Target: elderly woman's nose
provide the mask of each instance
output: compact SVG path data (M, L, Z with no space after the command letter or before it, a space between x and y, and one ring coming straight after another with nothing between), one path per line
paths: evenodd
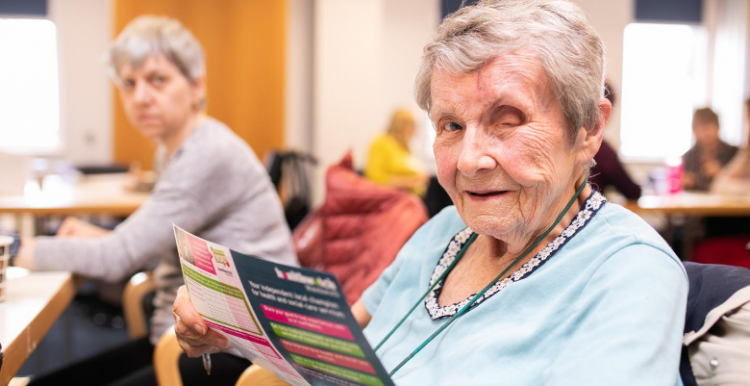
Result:
M460 152L458 158L457 167L460 172L467 176L472 176L484 170L493 169L496 164L495 160L490 154L490 142L480 134L467 130L460 147Z

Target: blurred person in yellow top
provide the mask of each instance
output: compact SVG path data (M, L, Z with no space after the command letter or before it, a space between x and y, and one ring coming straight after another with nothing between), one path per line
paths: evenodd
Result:
M409 148L409 143L413 136L416 128L416 122L412 113L405 109L399 109L393 113L387 131L375 138L370 147L367 163L365 169L365 176L369 179L378 184L412 192L423 197L429 179L420 163L412 154Z

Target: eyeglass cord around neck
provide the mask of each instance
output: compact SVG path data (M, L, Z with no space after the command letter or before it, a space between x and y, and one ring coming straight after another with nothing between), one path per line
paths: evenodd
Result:
M566 206L558 216L550 227L541 235L513 261L494 279L479 292L465 305L460 310L441 326L393 369L389 374L391 377L450 325L460 317L500 279L543 240L558 224L579 196L587 184L585 179ZM380 349L383 345L398 329L408 318L424 299L435 287L439 283L447 276L463 256L470 245L474 242L478 235L473 233L461 249L454 260L448 267L411 308L407 313L385 337L381 341L375 348L374 351Z

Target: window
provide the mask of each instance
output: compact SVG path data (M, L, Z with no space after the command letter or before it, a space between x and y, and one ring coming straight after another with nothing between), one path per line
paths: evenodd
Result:
M691 121L694 108L706 106L706 63L707 37L703 28L674 24L655 24L635 23L627 26L624 33L621 127L621 153L625 156L634 159L661 161L680 156L690 148L692 138Z
M27 152L46 152L60 147L59 118L59 93L56 39L56 27L51 21L43 19L0 19L0 86L0 149Z

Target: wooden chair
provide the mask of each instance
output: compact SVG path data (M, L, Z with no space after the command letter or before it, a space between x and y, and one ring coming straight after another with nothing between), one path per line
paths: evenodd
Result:
M148 335L148 324L143 305L144 298L156 289L150 272L140 272L131 277L124 290L123 297L123 310L130 338L136 340ZM182 351L178 344L174 330L170 329L162 335L154 350L153 361L157 380L160 385L178 386L182 385L178 362Z
M289 384L278 378L272 373L258 366L252 365L243 372L238 380L235 384L235 386L285 386Z
M179 358L182 353L182 350L179 346L174 330L170 328L160 339L155 349L153 362L157 380L157 383L161 386L182 386L182 381L179 369ZM288 385L280 380L271 373L257 366L250 365L242 374L234 386L259 386Z
M123 311L130 338L134 340L147 336L148 332L148 321L145 314L143 306L143 299L148 294L154 292L155 286L150 272L139 272L132 277L126 285L123 294Z
M182 386L182 381L179 369L179 360L180 356L183 352L177 341L176 335L173 327L163 334L154 350L153 359L153 363L157 381L158 384L164 386Z

